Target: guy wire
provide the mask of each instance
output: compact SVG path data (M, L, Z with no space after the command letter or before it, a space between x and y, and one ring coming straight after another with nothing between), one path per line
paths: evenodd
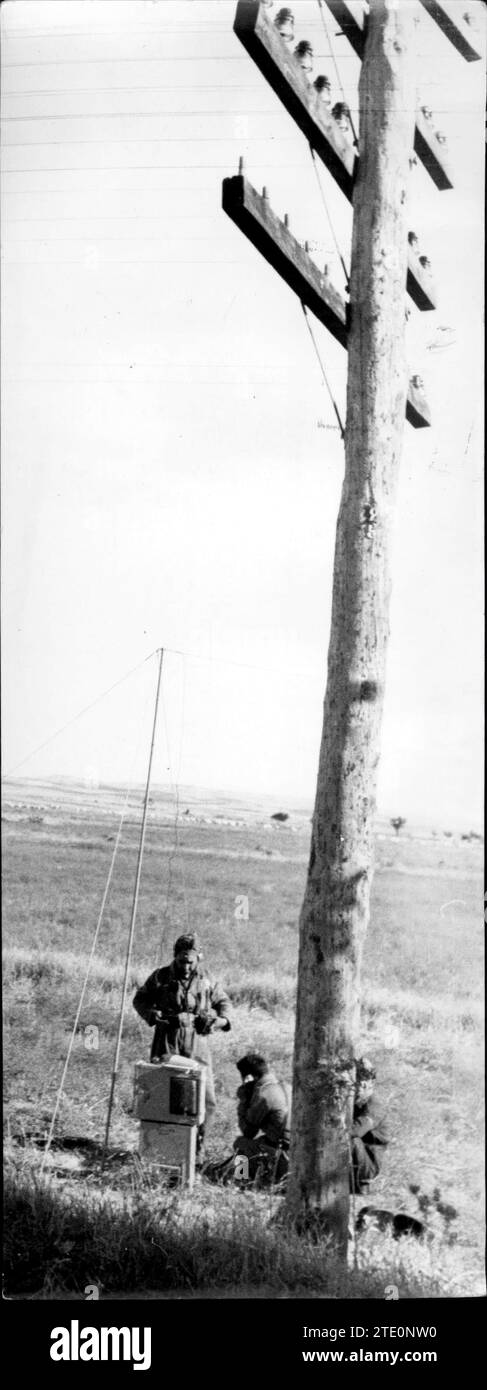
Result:
M329 395L338 423L341 435L342 441L345 442L345 432L337 405L330 386L328 380L324 366L308 316L307 309L302 299L300 302L306 322L313 344L316 354Z

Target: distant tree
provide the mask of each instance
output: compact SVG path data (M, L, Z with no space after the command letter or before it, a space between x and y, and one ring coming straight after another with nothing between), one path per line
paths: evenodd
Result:
M398 816L398 817L391 818L391 824L395 830L397 835L406 823L406 818Z

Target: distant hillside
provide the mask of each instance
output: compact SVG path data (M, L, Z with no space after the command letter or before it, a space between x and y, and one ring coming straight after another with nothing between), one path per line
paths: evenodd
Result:
M201 787L154 784L151 788L149 804L149 818L154 821L182 818L243 825L259 824L282 812L288 817L280 828L303 829L309 825L312 814L312 803L300 800L287 801L278 797L237 793L230 790ZM4 781L2 802L4 817L29 810L67 812L74 815L113 815L121 811L127 787L116 783L97 783L65 777L33 779L13 778ZM459 827L450 821L446 812L443 824L437 825L408 818L398 833L398 839L427 839L450 834L456 837L470 833L473 840L483 840L477 828L466 825ZM133 813L142 808L145 784L134 784L129 795L129 810ZM396 835L389 816L383 814L376 817L376 832L379 837Z

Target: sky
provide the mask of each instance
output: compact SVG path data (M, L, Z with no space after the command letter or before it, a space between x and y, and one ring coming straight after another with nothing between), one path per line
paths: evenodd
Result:
M335 417L297 299L221 210L221 179L236 172L241 154L250 183L268 188L270 201L343 291L343 274L306 142L233 33L235 5L225 0L7 0L2 6L2 205L3 773L26 777L73 776L92 783L145 778L157 673L156 648L165 647L162 696L153 779L313 802L316 781L329 633L334 542L344 463ZM467 64L419 4L416 60L418 93L447 137L454 189L440 193L420 164L412 170L407 215L433 265L439 308L424 315L413 309L407 333L410 368L422 374L432 414L431 430L406 428L394 530L391 629L378 792L379 812L467 828L481 825L483 750L483 501L482 490L484 61ZM359 62L329 15L326 32L316 0L294 0L297 38L311 38L317 72L326 72L357 118ZM325 168L319 173L335 238L349 263L352 211ZM314 331L340 411L345 415L346 353L315 321ZM485 6L470 0L480 49L485 52Z

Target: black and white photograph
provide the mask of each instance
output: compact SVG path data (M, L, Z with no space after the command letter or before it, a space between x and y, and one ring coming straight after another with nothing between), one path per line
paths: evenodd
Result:
M483 315L486 5L480 0L177 0L7 0L2 5L2 843L4 1080L4 1302L53 1305L46 1366L115 1360L150 1369L150 1323L217 1308L220 1319L278 1308L285 1368L319 1360L437 1363L433 1310L485 1299L483 884Z

